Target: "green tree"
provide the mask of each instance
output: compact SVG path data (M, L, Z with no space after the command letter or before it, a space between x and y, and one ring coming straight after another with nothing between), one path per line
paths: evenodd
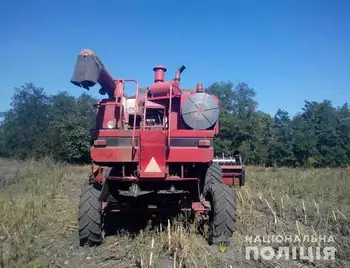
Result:
M89 130L94 126L95 114L95 109L92 105L97 101L85 93L76 98L64 92L59 93L53 96L47 96L44 92L42 88L35 87L32 83L24 84L21 88L16 88L12 100L10 109L2 114L4 119L0 127L0 156L17 157L23 159L33 157L37 159L48 156L56 160L71 162L88 162L90 159L89 155L90 143L90 135Z
M27 83L20 88L16 88L11 103L11 109L3 114L4 119L1 127L3 148L3 154L16 157L23 158L31 157L38 158L42 157L50 153L50 138L47 134L47 130L50 120L50 98L44 93L43 88L36 87L31 83Z
M239 83L235 87L231 81L226 82L214 83L205 91L208 93L217 96L220 101L220 116L219 121L220 131L215 143L215 153L218 155L224 154L229 155L236 149L240 150L247 163L262 163L265 153L265 151L261 144L264 140L264 135L266 131L265 124L266 114L257 111L258 104L255 100L256 92L245 83Z
M215 95L220 101L220 115L225 115L230 114L233 112L233 108L235 96L235 92L233 90L234 84L230 81L226 81L228 82L216 82L209 86L205 91L209 94Z
M292 121L287 111L280 109L279 108L274 117L273 126L271 130L271 136L267 144L267 151L268 151L267 155L268 163L274 165L281 166L285 165L286 166L292 166L295 164L295 160L292 149L292 134L291 123Z
M306 101L300 113L292 117L284 109L279 109L274 117L259 110L255 90L244 83L235 84L229 82L217 82L208 87L206 91L217 96L220 100L219 133L214 145L216 155L232 155L233 151L237 149L241 151L246 164L317 167L350 165L350 109L347 103L339 107L334 107L330 101L316 102ZM74 163L86 163L90 161L90 135L89 130L94 127L96 114L93 105L97 100L85 93L76 98L64 91L52 96L46 95L43 89L35 86L31 83L27 83L20 88L16 88L12 100L10 109L2 114L2 121L0 125L0 157L38 158L49 156L56 160Z
M85 93L78 97L77 99L65 92L61 92L52 98L51 114L53 114L53 119L50 127L52 136L54 137L54 145L55 151L54 158L70 162L86 162L89 160L90 138L89 130L93 127L95 116L93 104L97 101Z
M325 99L322 103L306 101L302 113L294 118L293 123L294 138L293 151L298 161L301 165L305 163L313 163L315 167L336 166L344 165L348 162L347 153L346 140L347 136L346 131L348 123L340 124L339 115L339 110L332 106L331 102ZM342 110L344 115L346 118L346 107Z
M339 152L340 158L339 156L339 161L341 166L344 166L350 163L350 108L348 103L344 103L342 106L337 109L336 116L337 122L336 127L336 131L339 138L338 145L338 147L341 152Z

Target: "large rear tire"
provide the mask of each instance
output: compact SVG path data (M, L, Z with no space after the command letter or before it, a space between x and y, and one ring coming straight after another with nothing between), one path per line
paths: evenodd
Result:
M221 242L227 242L232 236L235 231L236 227L236 214L235 193L232 188L226 185L222 184L212 184L208 192L209 198L211 204L210 223L210 235L209 239L211 244L218 244Z
M79 212L79 233L80 245L83 246L87 244L92 245L97 245L101 244L103 239L102 222L102 204L99 200L100 191L95 188L93 184L88 185L84 186L82 193L80 197Z
M203 194L206 195L210 189L211 186L214 185L223 185L223 176L221 166L215 163L213 163L213 164L209 166L206 173L204 183Z

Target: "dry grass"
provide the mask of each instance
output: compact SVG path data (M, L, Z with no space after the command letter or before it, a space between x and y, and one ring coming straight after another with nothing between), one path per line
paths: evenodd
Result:
M310 262L306 261L303 266L330 267L350 267L350 261L350 219L350 173L350 169L326 169L294 170L283 168L274 171L263 168L251 168L248 186L240 189L236 192L240 198L238 236L242 235L244 239L242 246L249 245L244 236L265 236L280 235L284 237L288 235L301 237L302 242L281 243L285 246L321 246L321 250L324 246L335 246L337 251L335 261L314 260ZM311 236L320 237L326 236L327 240L332 235L335 243L312 243ZM300 262L284 262L280 261L276 263L283 267L300 267ZM278 243L264 244L275 247ZM310 241L303 241L304 237L309 237Z
M277 266L282 267L350 267L350 261L350 169L305 170L279 169L275 171L257 167L248 168L247 186L236 190L238 212L237 231L232 239L232 248L228 254L218 254L216 248L210 248L202 237L196 234L194 226L185 226L181 219L169 225L159 226L158 230L143 229L135 238L125 234L120 237L107 237L104 244L95 248L80 248L78 244L76 215L78 199L81 187L88 175L89 169L85 167L76 167L54 164L49 161L37 162L33 161L23 162L0 159L1 176L0 181L0 267L144 267L161 267L158 262L168 263L173 267L273 267ZM337 250L336 261L319 261L309 262L280 260L258 261L245 259L246 236L263 236L272 235L310 235L333 234ZM299 243L286 243L293 246ZM304 241L304 245L312 244Z

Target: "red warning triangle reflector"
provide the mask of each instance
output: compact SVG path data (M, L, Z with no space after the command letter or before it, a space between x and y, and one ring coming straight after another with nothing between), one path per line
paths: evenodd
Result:
M153 156L152 158L145 169L144 172L161 172L161 170L159 166Z

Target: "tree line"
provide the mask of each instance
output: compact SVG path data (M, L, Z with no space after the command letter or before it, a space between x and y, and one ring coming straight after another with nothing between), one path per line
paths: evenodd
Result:
M259 110L255 91L245 83L234 84L230 82L215 82L207 88L206 92L216 95L220 100L220 117L219 122L220 132L215 141L215 154L219 156L223 154L230 155L236 148L240 151L246 164L270 166L307 167L343 167L350 164L350 108L347 102L340 107L334 107L330 101L326 99L322 102L306 101L300 112L292 117L284 109L278 109L274 116ZM2 120L0 127L0 156L24 159L49 157L57 161L62 161L70 163L90 163L89 149L90 145L90 129L94 126L96 113L93 105L98 101L85 92L78 97L74 97L65 92L61 92L55 95L47 95L43 88L37 87L32 83L27 83L15 89L12 99L11 108L1 114Z

